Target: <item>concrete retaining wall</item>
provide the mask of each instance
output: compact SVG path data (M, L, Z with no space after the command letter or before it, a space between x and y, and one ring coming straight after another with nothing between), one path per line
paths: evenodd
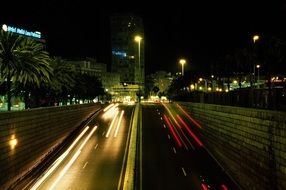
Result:
M198 120L203 126L202 130L197 129L197 133L201 136L208 149L234 179L241 185L242 189L251 190L264 190L269 189L273 190L277 189L281 190L286 188L286 112L279 112L263 110L244 108L208 104L192 103L186 103L180 102L179 104L186 108L192 116Z
M85 104L83 105L77 105L58 107L54 107L34 109L16 112L6 112L0 113L0 189L5 189L10 186L12 182L16 180L37 164L52 150L58 145L74 130L85 120L98 110L102 106L99 104ZM16 144L13 149L13 143Z

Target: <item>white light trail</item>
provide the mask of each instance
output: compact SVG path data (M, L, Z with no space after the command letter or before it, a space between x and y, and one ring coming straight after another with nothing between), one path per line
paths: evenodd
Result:
M118 132L121 125L120 126L121 122L124 112L124 110L122 110L121 115L120 115L118 123L116 129L114 136L115 137L117 137Z
M107 133L106 134L106 138L108 138L112 128L113 128L113 127L115 120L116 119L119 112L117 109L114 117L111 123Z
M114 104L113 103L111 104L104 109L103 111L105 112L111 108Z
M87 137L86 137L84 141L81 145L77 152L76 152L68 163L60 173L56 180L54 182L49 189L49 190L53 190L57 184L65 174L75 161L78 157L80 154L82 149L85 145L86 143L90 138L97 128L97 126L94 126L94 127Z
M57 184L67 171L78 157L80 155L81 151L77 151L70 161L68 163L60 173L58 177L49 189L49 190L53 190Z
M38 188L49 176L59 165L65 158L71 150L75 145L81 138L86 132L89 128L89 126L88 125L74 141L68 149L56 160L44 175L42 178L39 179L31 189L31 190L35 190L38 189Z
M115 105L108 110L108 111L103 114L103 118L106 119L113 118L114 116L114 115L118 109L118 106L117 108L118 104L117 104Z

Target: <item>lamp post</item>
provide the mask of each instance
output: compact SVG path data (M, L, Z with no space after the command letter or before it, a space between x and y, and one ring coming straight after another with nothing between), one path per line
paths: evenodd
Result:
M182 66L182 77L184 74L184 65L186 62L186 60L184 59L180 59L179 62Z
M142 77L141 74L142 76L141 71L141 57L140 48L142 37L138 35L136 35L134 39L136 43L137 41L138 45L138 61L139 75L138 79L139 89L139 102L141 99L141 81Z
M256 65L257 71L257 82L258 84L260 79L259 77L259 73L260 65L258 65L260 64ZM259 83L258 85L259 88Z
M259 41L259 35L255 35L253 36L253 40L254 44L258 39Z
M134 39L138 44L138 59L139 73L139 82L141 82L141 61L140 50L140 46L142 38L141 36L137 35L137 37L136 35Z
M255 47L256 40L257 42L259 39L259 35L254 35L253 37L253 41ZM254 63L253 67L254 71L253 69L253 82L254 84L252 85L255 85L255 69L256 65ZM255 53L255 48L253 48L253 53Z

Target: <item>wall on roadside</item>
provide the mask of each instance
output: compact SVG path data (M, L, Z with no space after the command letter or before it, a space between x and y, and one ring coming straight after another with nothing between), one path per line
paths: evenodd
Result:
M186 108L191 115L202 124L203 129L196 129L198 133L203 140L207 148L220 163L229 174L241 185L242 189L253 190L280 189L278 190L286 189L286 113L273 111L245 108L207 104L179 102L179 104Z
M0 113L0 189L5 189L11 185L16 180L37 164L51 151L58 145L74 130L78 127L102 106L99 104L85 104L81 105L77 105L57 107L41 108L15 112L6 112Z

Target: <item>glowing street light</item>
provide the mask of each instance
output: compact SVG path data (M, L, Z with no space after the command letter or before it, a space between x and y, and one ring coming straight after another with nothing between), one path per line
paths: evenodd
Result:
M182 77L184 74L184 65L186 62L186 60L184 59L180 59L179 62L182 66Z
M260 37L258 36L260 35L254 35L253 37L253 41L255 45L256 41L258 41ZM253 82L255 85L255 63L253 66Z
M138 59L139 73L139 81L141 81L141 65L140 50L140 46L142 38L141 36L137 35L136 35L134 39L136 43L137 41L138 45Z
M253 40L254 44L258 39L259 41L259 35L255 35L253 36Z

